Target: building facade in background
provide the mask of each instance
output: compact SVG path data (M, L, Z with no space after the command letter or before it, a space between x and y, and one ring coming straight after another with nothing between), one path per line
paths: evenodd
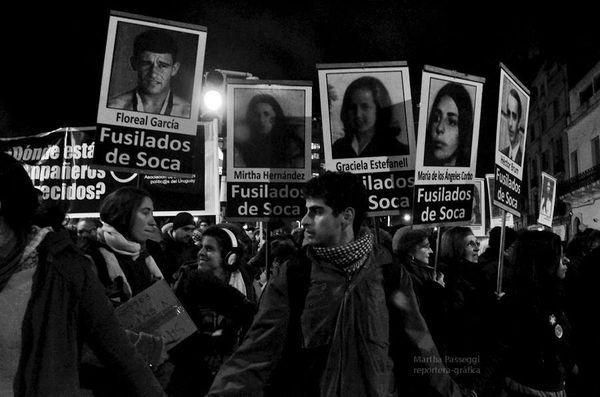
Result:
M582 79L575 83L569 93L571 114L565 131L568 141L567 176L558 186L558 194L561 200L567 203L570 208L569 232L573 234L588 227L600 230L600 62L599 62L587 72Z
M540 196L541 172L544 171L556 177L559 183L569 177L567 161L568 155L567 141L565 130L567 126L569 113L569 93L567 73L567 67L564 63L547 61L540 67L531 84L531 101L527 140L527 151L524 181L528 186L524 207L527 216L522 218L520 227L524 227L537 224ZM557 201L554 214L553 228L564 240L569 237L566 233L569 222L567 210L563 202Z

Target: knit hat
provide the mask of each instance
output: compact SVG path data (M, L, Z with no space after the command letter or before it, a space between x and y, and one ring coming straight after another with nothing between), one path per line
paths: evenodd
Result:
M186 212L179 212L175 217L173 221L173 230L190 225L195 227L195 223L194 218L190 213Z

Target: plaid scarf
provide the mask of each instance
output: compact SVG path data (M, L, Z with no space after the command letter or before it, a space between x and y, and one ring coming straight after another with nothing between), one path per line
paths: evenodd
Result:
M326 261L342 269L350 276L360 269L365 262L368 255L372 250L373 246L373 236L369 231L365 231L359 238L347 244L333 247L311 247L313 255L320 260Z

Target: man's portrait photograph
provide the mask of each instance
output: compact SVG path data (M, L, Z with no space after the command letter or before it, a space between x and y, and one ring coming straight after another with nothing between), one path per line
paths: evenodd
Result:
M412 112L408 78L408 68L404 67L374 67L358 69L354 68L319 69L321 105L323 120L323 132L330 142L332 160L385 156L389 157L409 155L414 137L413 123L407 121L407 113ZM329 146L325 141L325 147L328 152Z
M191 34L120 21L117 24L116 37L107 104L107 108L118 109L185 118L190 118L194 81L194 71L196 62L198 37Z
M526 135L526 131L528 120L529 100L529 96L514 79L501 68L500 92L499 97L496 142L497 158L495 163L500 163L499 155L511 161L519 172L516 174L509 169L508 171L519 177L521 176L525 152Z
M310 155L310 140L308 119L310 120L309 107L306 102L311 100L310 90L306 87L257 85L241 85L230 88L233 95L228 95L229 108L233 110L233 124L228 129L233 128L233 168L305 169Z

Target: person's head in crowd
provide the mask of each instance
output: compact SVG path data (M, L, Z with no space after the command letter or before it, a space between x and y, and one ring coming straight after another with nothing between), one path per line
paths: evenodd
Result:
M403 261L413 260L425 264L429 264L429 257L433 252L429 240L431 233L431 229L414 229L409 226L403 226L395 232L392 242L393 252Z
M246 115L246 122L250 130L250 139L257 138L263 138L273 133L281 132L280 126L284 124L285 118L282 107L274 97L268 94L258 94L253 97L249 103Z
M595 249L600 246L600 230L595 229L591 229L587 239L587 243L588 249L587 247L588 252L589 252Z
M508 121L507 125L509 141L511 146L516 146L519 142L519 128L521 120L522 113L522 109L521 100L517 92L514 88L511 88L507 97L507 102L506 106Z
M198 254L198 266L200 270L207 271L224 281L228 281L231 272L239 267L243 254L240 243L235 234L228 227L222 227L224 224L211 226L204 231L200 250Z
M133 54L130 60L133 70L137 72L138 84L137 89L144 94L154 95L168 92L171 88L171 78L177 75L181 64L177 60L178 49L175 40L164 30L157 29L146 31L140 34L135 38L133 48Z
M81 243L83 243L91 241L95 241L97 238L97 230L100 225L98 225L98 221L96 219L88 218L82 218L77 222L76 227L78 239Z
M463 85L456 83L448 83L440 89L434 100L428 120L425 148L424 166L469 166L470 162L473 127L473 108L470 97Z
M519 237L515 244L515 263L519 264L515 269L514 279L515 285L520 291L527 294L544 295L549 292L557 286L559 281L565 278L569 260L564 256L561 241L559 236L549 231L524 231Z
M141 189L132 187L122 187L113 192L106 197L101 204L100 209L100 219L105 223L109 225L117 231L127 239L139 243L143 243L154 236L157 225L153 215L153 202L148 193Z
M6 153L0 152L0 188L0 222L5 230L0 231L1 238L6 240L13 234L21 241L30 230L33 223L34 215L39 205L38 198L38 190L33 187L31 180L24 168L16 159Z
M192 241L192 236L195 229L195 222L194 218L190 213L186 212L179 212L175 217L173 221L173 227L171 233L171 235L175 241L188 244Z
M209 221L205 218L200 218L198 222L198 226L197 228L202 232L207 229L210 225Z
M492 253L497 254L499 249L501 236L501 226L495 226L490 230L489 234L489 238L488 247L486 251L488 250ZM505 233L504 248L505 254L517 239L517 232L513 229L509 227L505 227Z
M472 231L469 227L459 226L455 226L447 230L442 234L440 244L440 259L447 264L465 261L472 263L477 263L479 251L480 243L474 235Z
M52 227L53 230L57 231L65 227L65 222L70 203L66 201L54 200L49 199L41 201L34 218L34 224L40 227Z
M379 79L371 76L363 76L353 81L347 88L344 94L341 110L341 118L344 128L344 132L346 136L358 136L371 134L382 134L391 133L391 99L387 89Z
M357 237L364 220L368 206L367 192L359 176L346 172L334 172L328 171L321 175L313 178L304 185L303 190L307 211L301 222L305 232L305 244L323 247L331 247L348 243L352 241Z
M247 225L243 228L250 239L253 239L254 235L255 227L252 225Z

